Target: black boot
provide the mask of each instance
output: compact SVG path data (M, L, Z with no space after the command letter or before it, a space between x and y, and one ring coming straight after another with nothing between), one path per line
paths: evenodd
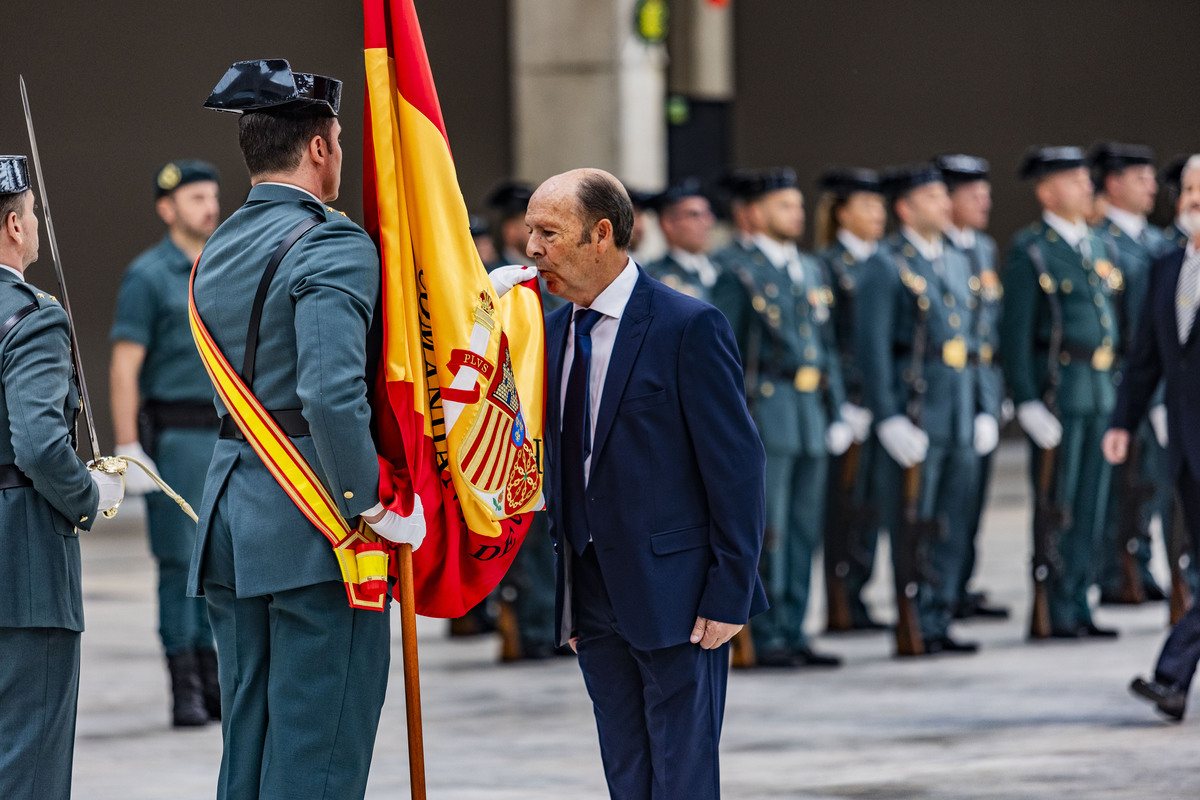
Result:
M198 674L195 655L191 650L167 656L173 700L172 709L172 723L174 727L186 727L203 726L208 722L209 716L204 706L200 678Z
M195 653L204 706L210 719L216 721L221 720L221 700L218 673L218 664L216 651L210 648L196 648Z

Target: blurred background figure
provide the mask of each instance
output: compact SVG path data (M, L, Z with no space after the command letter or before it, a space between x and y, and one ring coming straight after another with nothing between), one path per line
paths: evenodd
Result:
M709 200L702 191L700 181L690 177L650 199L650 206L656 213L668 250L662 258L644 265L646 272L672 288L700 299L708 300L718 274L717 269L708 257L715 220Z

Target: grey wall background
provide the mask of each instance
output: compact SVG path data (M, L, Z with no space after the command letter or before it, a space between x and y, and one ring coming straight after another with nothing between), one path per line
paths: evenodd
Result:
M1163 158L1200 147L1200 104L1187 102L1200 75L1200 4L1178 0L1138 3L1127 0L1007 0L1003 2L735 0L737 95L732 114L733 160L740 165L792 164L809 187L827 163L880 165L912 161L949 149L987 156L996 171L993 232L1002 241L1035 213L1029 192L1012 175L1021 151L1032 142L1088 144L1103 137L1151 143ZM227 215L243 198L248 182L237 150L235 118L199 108L227 64L242 58L287 56L296 68L342 77L346 82L343 117L346 152L340 207L357 219L361 214L361 11L358 2L212 0L189 5L138 0L86 3L45 0L6 17L5 44L0 50L0 153L28 153L16 78L23 72L30 89L53 210L103 442L111 442L107 412L107 330L121 273L131 258L162 235L151 198L155 168L172 157L203 157L216 163L223 172L223 211ZM464 193L473 210L510 165L507 0L416 0ZM47 249L28 277L47 288L54 283Z

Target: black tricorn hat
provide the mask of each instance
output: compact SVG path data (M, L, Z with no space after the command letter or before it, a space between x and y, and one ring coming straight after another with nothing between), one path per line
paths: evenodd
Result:
M829 192L840 198L846 198L857 192L865 192L877 194L882 193L882 186L879 174L876 170L864 168L853 168L833 167L822 172L818 179L818 184L821 190Z
M1192 156L1189 154L1181 154L1176 156L1163 167L1159 174L1159 181L1170 190L1178 194L1181 190L1182 174L1184 168L1188 161Z
M1154 159L1154 152L1149 146L1111 142L1100 142L1093 146L1088 155L1088 162L1095 176L1102 182L1106 176L1132 166L1151 165Z
M220 184L219 173L215 166L207 162L196 160L176 160L163 165L155 174L155 198L160 198L187 184L203 181L211 181Z
M700 180L695 177L687 177L648 199L647 206L660 214L665 210L687 198L694 197L700 197L707 198Z
M490 227L486 218L472 213L469 217L469 229L472 237L488 236L490 232Z
M628 186L624 186L625 189L635 210L641 211L654 208L653 203L658 194L657 192L632 188Z
M304 114L336 117L339 112L342 84L340 80L308 73L293 72L285 59L260 59L234 63L226 72L205 102L204 107L215 110L235 113L258 112Z
M1052 146L1036 145L1029 148L1024 155L1018 170L1018 176L1023 179L1039 178L1052 174L1086 166L1086 160L1082 150L1074 146Z
M0 156L0 194L14 194L26 191L31 188L26 157L21 155Z
M904 197L915 189L930 183L944 182L944 178L940 170L931 162L922 163L898 167L889 168L882 173L882 183L883 193L893 202Z
M786 189L797 188L798 182L795 171L788 166L756 170L737 169L727 174L721 183L730 190L731 196L745 200L755 200L771 192Z
M934 158L933 162L941 172L947 187L952 189L967 183L983 180L988 180L990 168L988 161L979 157L963 154L943 154Z
M488 207L499 210L507 217L518 215L523 215L526 211L534 190L526 183L514 180L504 180L495 186L486 198L485 202Z

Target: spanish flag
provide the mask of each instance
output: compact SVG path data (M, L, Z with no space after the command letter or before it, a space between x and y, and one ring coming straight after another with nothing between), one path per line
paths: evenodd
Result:
M373 404L381 454L381 495L401 511L411 509L411 491L420 494L429 528L424 543L413 556L416 613L450 618L463 614L495 588L523 542L534 509L542 506L544 375L543 319L536 284L517 287L497 300L470 235L467 209L460 191L426 51L412 0L363 0L367 97L364 143L364 208L367 228L381 248L383 348Z

